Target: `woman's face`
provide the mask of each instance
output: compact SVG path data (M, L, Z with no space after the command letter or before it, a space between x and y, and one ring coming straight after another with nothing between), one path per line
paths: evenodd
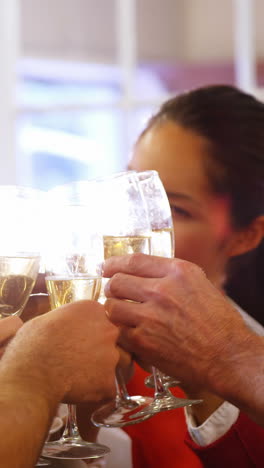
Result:
M204 164L206 156L206 140L193 132L171 122L167 122L148 130L136 145L128 168L139 171L152 169L158 171L167 193L171 206L175 235L175 255L179 258L187 260L197 264L205 271L207 275L217 286L221 286L224 277L225 269L229 256L229 250L234 232L231 227L229 202L226 198L214 195L209 187L208 178L205 171Z

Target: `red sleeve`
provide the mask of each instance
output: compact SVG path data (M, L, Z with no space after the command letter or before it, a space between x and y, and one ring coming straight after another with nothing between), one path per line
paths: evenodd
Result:
M264 468L264 429L255 423L244 414L241 412L236 422L224 436L207 446L201 447L194 443L188 433L186 436L185 442L194 452L200 459L205 468L230 468L228 467L243 468L255 467Z

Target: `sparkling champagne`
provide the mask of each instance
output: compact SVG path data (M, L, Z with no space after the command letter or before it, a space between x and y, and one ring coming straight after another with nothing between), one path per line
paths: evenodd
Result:
M166 229L162 229L152 230L151 247L151 254L157 256L167 257L170 258L174 256L174 243L173 232L172 228L164 228Z
M26 304L35 283L39 268L39 257L35 256L28 256L30 257L20 256L15 257L9 256L0 256L0 319L12 315L22 314L21 313Z
M142 253L149 254L151 245L151 237L147 236L103 236L104 246L104 258L106 259L112 256L117 256L136 253L140 252ZM108 280L104 277L102 280L101 294L100 295L99 302L103 304L105 301L104 288Z
M104 258L106 259L112 256L119 256L123 255L136 253L140 252L142 253L149 254L150 252L151 241L151 237L145 236L104 236Z
M74 302L80 300L86 299L93 300L98 300L100 294L101 284L101 277L83 276L71 278L67 278L52 276L46 277L46 282L47 288L49 295L51 307L53 309L57 308L65 304Z

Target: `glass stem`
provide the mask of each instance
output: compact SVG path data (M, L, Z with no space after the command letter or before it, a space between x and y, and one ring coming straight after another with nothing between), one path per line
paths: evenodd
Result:
M121 400L125 402L130 400L125 381L122 373L120 368L117 367L116 370L116 381L117 395L120 399Z
M70 440L75 440L80 438L80 436L77 424L76 410L76 406L72 404L68 405L68 415L65 428L62 436L64 440L65 439Z
M164 397L168 393L168 389L164 386L162 379L162 375L159 370L155 367L152 366L152 370L154 381L155 388L155 392L154 394L155 398L159 398L160 399Z
M115 399L116 401L116 407L121 407L123 406L130 409L135 409L133 408L137 407L137 403L132 400L128 392L123 374L119 366L117 366L115 375L116 395ZM104 294L101 294L99 302L103 303L104 304L106 298L105 298ZM108 280L109 279L103 278L103 283L104 281L105 285Z
M117 365L116 372L116 380L115 378L116 384L116 397L117 405L120 406L124 406L132 409L138 406L136 402L133 401L129 395L123 375L121 370Z

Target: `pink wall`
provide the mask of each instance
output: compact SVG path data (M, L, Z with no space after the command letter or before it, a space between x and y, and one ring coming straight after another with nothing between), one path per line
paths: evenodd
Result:
M157 65L151 65L148 67L155 71L160 77L170 92L181 92L195 87L213 84L235 84L235 79L234 66L230 62L225 64L207 64L203 65L199 64L178 64L174 66L165 64ZM264 86L264 63L260 62L257 67L258 82L257 86Z

